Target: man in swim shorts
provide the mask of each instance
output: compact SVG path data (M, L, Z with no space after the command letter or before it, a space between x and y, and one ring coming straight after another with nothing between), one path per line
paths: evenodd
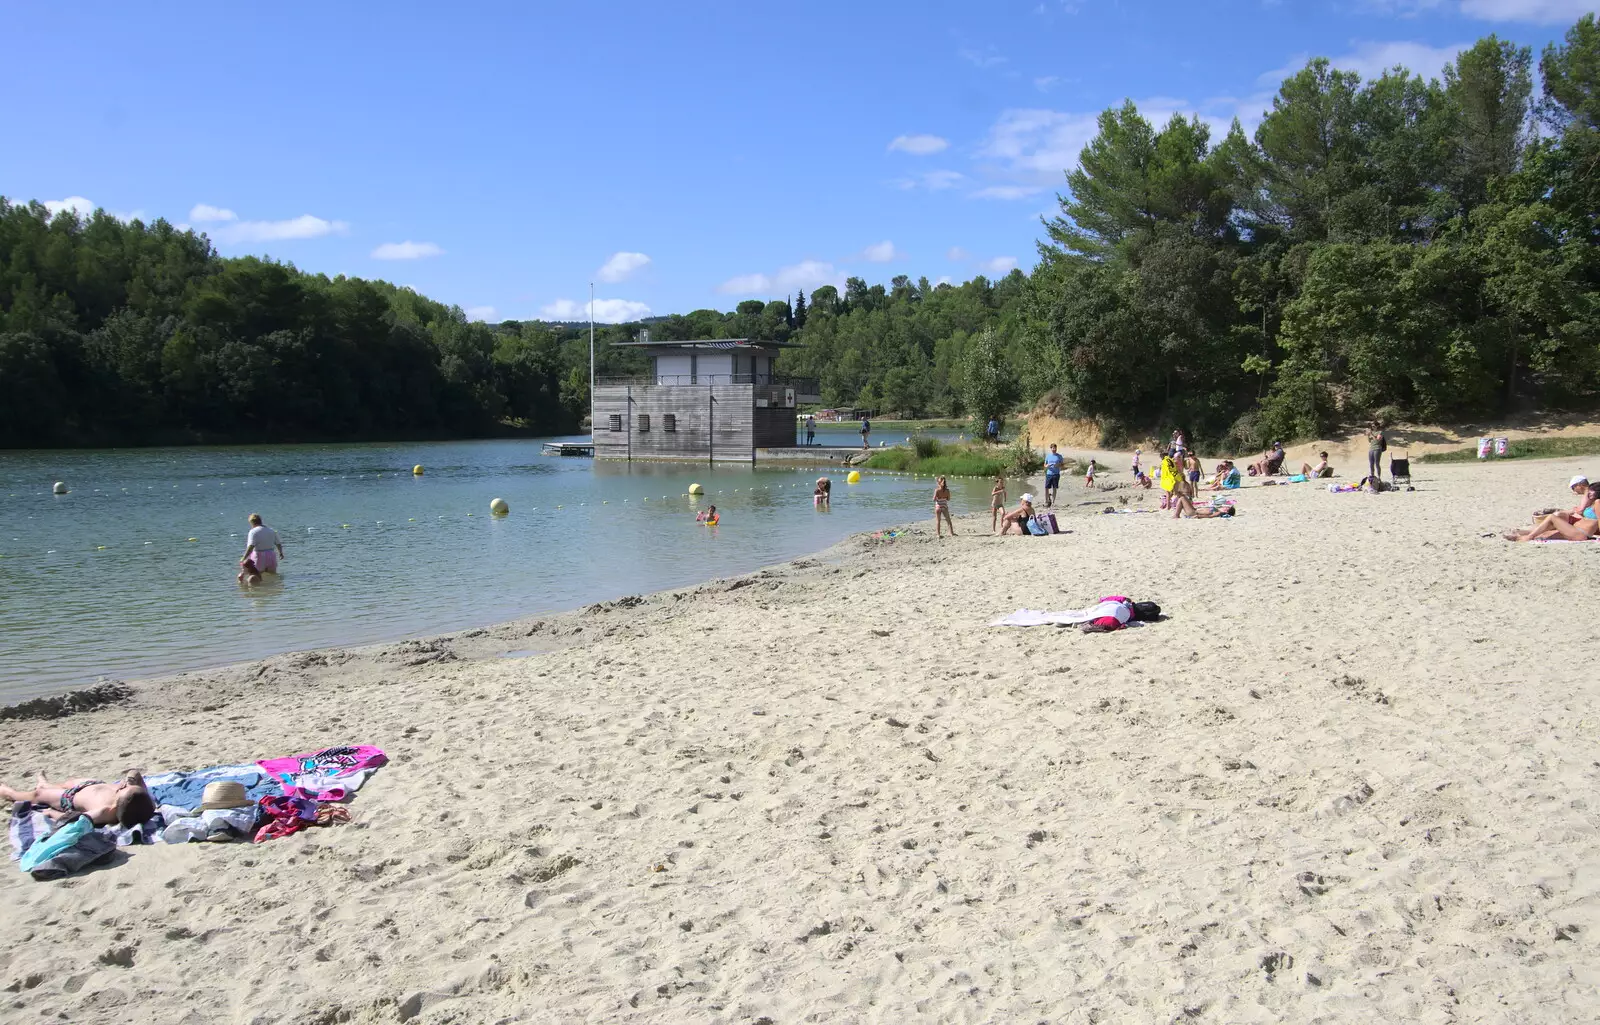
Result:
M86 815L95 826L103 826L115 823L125 828L140 824L155 812L155 804L145 785L139 770L129 770L122 779L114 783L88 779L74 779L61 784L51 784L40 775L33 790L23 791L0 785L0 798L17 802L27 801L47 805L46 815L60 820L75 811Z
M1051 507L1060 485L1060 479L1065 460L1059 453L1056 444L1050 444L1049 451L1045 458L1045 485L1044 489L1045 507Z

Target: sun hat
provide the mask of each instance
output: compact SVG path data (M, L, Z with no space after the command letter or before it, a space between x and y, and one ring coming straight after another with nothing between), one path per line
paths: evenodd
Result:
M1023 502L1031 504L1035 497L1030 493L1024 493L1020 499Z
M1583 475L1575 475L1569 482L1569 488L1575 488L1581 486L1586 486L1589 482L1587 477Z
M254 804L248 796L245 786L239 781L222 780L207 784L203 792L200 810L240 808Z

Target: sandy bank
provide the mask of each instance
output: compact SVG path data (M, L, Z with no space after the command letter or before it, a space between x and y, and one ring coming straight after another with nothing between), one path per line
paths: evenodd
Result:
M1561 486L1582 460L1420 468L1416 493L1335 496L1308 486L1244 489L1236 522L1077 514L1064 537L932 539L930 523L892 544L864 539L747 577L424 642L296 655L139 686L130 702L53 721L0 722L0 776L194 766L350 741L382 745L394 759L356 799L357 822L259 846L146 847L114 867L52 885L0 874L0 1020L192 1022L963 1022L1592 1021L1600 1004L1599 686L1587 666L1597 636L1585 611L1600 545L1513 546L1480 536L1565 499ZM1108 592L1159 600L1170 621L1113 635L988 628L988 619L1019 607L1074 608Z

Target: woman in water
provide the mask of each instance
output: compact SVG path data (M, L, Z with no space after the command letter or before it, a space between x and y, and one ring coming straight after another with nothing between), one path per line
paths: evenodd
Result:
M697 515L697 522L701 523L707 526L714 526L718 524L720 520L716 505L712 505Z
M814 507L820 509L831 509L831 481L827 476L817 478L814 491Z
M242 584L249 577L249 584L261 583L263 573L276 573L278 561L283 555L283 547L277 534L269 527L265 526L260 515L253 513L248 518L251 528L247 536L247 547L240 561L240 572L237 578Z

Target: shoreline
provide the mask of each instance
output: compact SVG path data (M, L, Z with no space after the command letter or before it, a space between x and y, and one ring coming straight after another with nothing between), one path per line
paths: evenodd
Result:
M129 701L51 721L0 721L0 779L224 764L344 743L378 744L392 759L350 804L354 822L259 845L155 846L58 885L0 876L18 932L1 972L32 1015L207 1022L593 1020L628 1022L1178 1020L1588 1021L1600 992L1600 891L1588 870L1600 853L1600 815L1592 806L1600 685L1581 671L1593 632L1528 596L1559 593L1600 547L1513 545L1479 536L1554 502L1579 460L1419 468L1418 492L1336 496L1311 486L1243 489L1236 521L1101 514L1069 504L1062 537L989 537L981 513L957 518L958 541L936 542L924 519L890 544L857 534L816 554L688 587L399 644L293 653L245 665L142 682ZM1113 592L1161 603L1165 621L1108 635L986 625L1016 608L1077 608ZM287 940L308 956L262 961L259 951Z

